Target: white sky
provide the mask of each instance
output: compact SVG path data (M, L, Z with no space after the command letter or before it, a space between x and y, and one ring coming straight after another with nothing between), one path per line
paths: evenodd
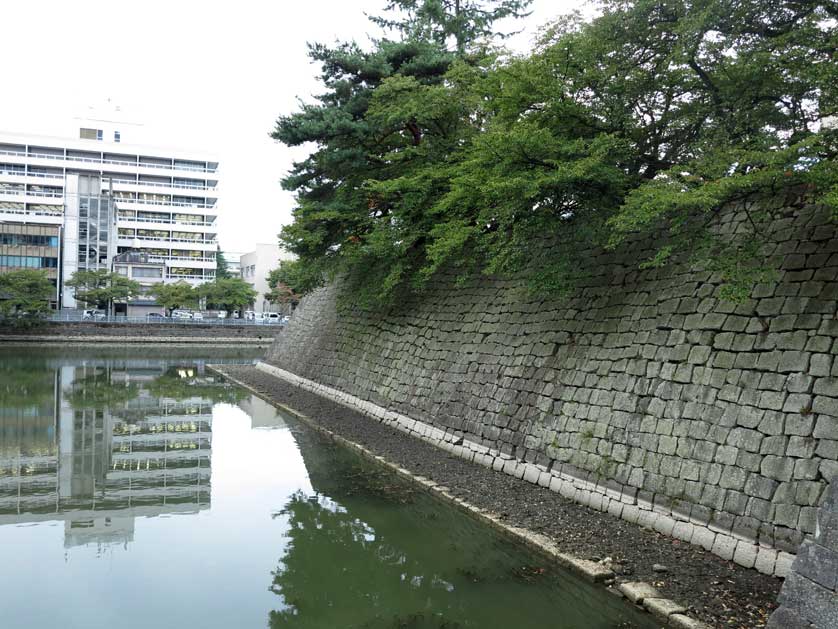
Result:
M140 138L124 137L127 142L209 150L220 158L219 237L223 251L247 252L257 243L274 242L281 226L291 220L293 196L281 190L279 180L300 154L274 142L269 136L277 116L295 111L298 100L319 92L317 67L308 63L305 42L367 41L374 28L363 13L379 13L386 0L166 0L145 0L138 3L115 0L31 0L3 3L0 51L4 60L0 121L2 131L67 135L73 117L109 98L129 117L145 124ZM586 4L575 0L534 0L531 17L517 27L525 30L512 43L517 50L526 49L537 29L552 18Z

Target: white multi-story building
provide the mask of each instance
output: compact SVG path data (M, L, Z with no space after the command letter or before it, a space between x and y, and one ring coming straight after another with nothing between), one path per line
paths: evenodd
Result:
M294 259L292 255L287 253L276 244L269 244L264 243L255 245L255 251L240 255L240 266L241 278L250 284L256 290L257 294L253 306L257 312L279 312L278 304L273 304L266 299L265 295L274 288L268 285L268 274L273 270L279 267L280 261Z
M183 280L196 285L214 279L216 270L218 161L214 157L191 152L124 143L122 123L103 120L87 120L81 123L77 139L0 132L0 235L5 225L17 224L56 226L60 228L61 256L58 266L57 289L60 306L67 308L77 307L71 289L64 284L78 268L111 268L116 254L132 251L148 254L149 260L163 263L158 281L173 282ZM8 260L29 262L22 256L9 256ZM13 268L7 265L0 272Z

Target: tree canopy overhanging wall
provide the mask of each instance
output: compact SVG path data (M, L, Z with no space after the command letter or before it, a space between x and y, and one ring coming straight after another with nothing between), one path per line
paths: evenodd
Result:
M599 17L587 22L570 15L549 27L532 53L515 56L496 50L491 42L494 18L525 13L528 3L511 0L400 0L389 5L407 13L377 18L378 23L394 27L398 38L376 41L366 48L352 43L311 47L311 58L322 65L323 93L296 112L279 118L273 136L288 145L315 147L283 180L297 198L293 223L282 230L281 241L313 273L326 278L341 273L359 303L384 305L425 287L438 269L455 269L465 277L477 271L525 278L529 288L542 296L570 290L586 266L585 253L593 244L618 249L638 233L657 233L659 242L636 264L654 268L683 253L723 277L725 298L745 299L753 285L767 279L773 268L757 251L764 238L763 215L750 211L736 238L713 239L721 205L758 193L771 194L793 184L807 185L822 204L838 209L838 131L833 123L838 112L838 10L827 0L603 0ZM531 240L546 235L569 234L577 246L532 251Z

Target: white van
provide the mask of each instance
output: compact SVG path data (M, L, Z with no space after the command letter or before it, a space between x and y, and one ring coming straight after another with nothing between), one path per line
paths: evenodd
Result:
M279 313L270 312L266 313L263 313L264 318L266 323L280 323L281 319L281 315Z

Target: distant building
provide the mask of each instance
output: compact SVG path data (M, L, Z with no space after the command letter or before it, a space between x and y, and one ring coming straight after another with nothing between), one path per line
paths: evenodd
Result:
M162 282L186 281L195 285L215 279L217 240L217 160L212 157L179 150L155 148L126 143L123 133L137 126L115 120L119 115L80 121L77 138L53 137L0 132L0 239L53 238L58 231L59 246L45 245L43 253L1 253L0 273L17 268L45 268L56 283L57 302L60 307L75 308L73 290L64 284L77 269L111 268L115 255L129 251L142 251L164 266ZM0 246L21 248L21 244Z
M124 314L131 317L138 316L144 316L151 312L165 314L163 308L157 304L153 296L149 294L151 286L164 280L166 268L164 262L149 254L141 251L126 251L115 256L113 260L113 271L141 284L141 295L133 298L127 303L117 303L114 307L116 314Z
M236 278L242 278L241 269L241 253L225 252L223 254L227 263L228 271L231 277Z
M277 305L269 303L265 298L265 294L272 290L267 281L268 273L278 267L281 260L293 259L292 255L284 251L276 244L257 244L255 250L249 253L242 254L240 259L241 275L242 279L252 285L257 292L257 296L254 301L253 308L258 312L278 312Z
M60 259L60 242L61 230L59 226L52 225L0 222L0 274L10 271L22 269L37 269L46 271L47 276L56 288L52 301L54 308L58 302L58 276Z

